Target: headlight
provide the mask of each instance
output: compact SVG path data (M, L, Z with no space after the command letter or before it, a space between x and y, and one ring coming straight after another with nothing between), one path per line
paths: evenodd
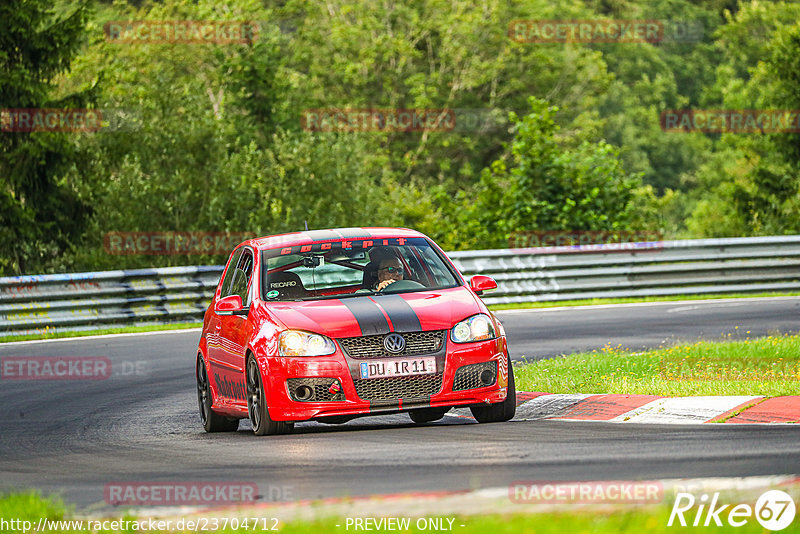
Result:
M492 339L496 337L494 326L490 318L484 314L477 314L458 323L451 329L450 338L454 343L464 343Z
M279 352L281 356L317 356L333 354L336 349L332 340L324 336L296 330L286 330L279 335Z

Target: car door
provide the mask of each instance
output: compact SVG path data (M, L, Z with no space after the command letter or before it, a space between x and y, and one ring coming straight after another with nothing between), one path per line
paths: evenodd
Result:
M217 301L227 294L229 294L229 290L232 280L233 274L243 251L243 247L239 247L232 252L227 264L218 288L210 307L210 314L207 318L207 322L205 331L207 351L207 356L210 365L212 361L218 361L220 357L220 346L219 337L222 326L221 319L223 317L214 312L214 307Z
M248 315L216 315L217 342L210 356L211 374L209 378L214 385L220 399L225 402L233 404L246 405L246 394L244 378L245 355L252 327ZM238 257L232 258L229 268L233 267L230 278L226 275L226 280L221 289L220 298L232 295L240 295L244 308L249 308L252 301L253 277L255 269L254 252L249 246L242 246Z

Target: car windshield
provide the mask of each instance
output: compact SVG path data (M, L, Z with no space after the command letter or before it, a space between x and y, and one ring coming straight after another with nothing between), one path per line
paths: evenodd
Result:
M262 251L262 298L267 301L284 301L350 297L378 293L395 293L449 288L458 285L458 279L448 264L425 238L393 238L389 239L351 240L332 241Z

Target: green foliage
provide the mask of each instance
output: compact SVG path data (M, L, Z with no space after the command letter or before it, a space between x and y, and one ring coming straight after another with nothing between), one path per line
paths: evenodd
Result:
M770 235L800 233L800 135L786 132L753 134L723 134L707 164L702 165L693 179L700 186L694 196L699 199L686 223L691 232L704 236ZM800 60L800 4L778 3L769 6L754 2L741 5L736 15L729 15L728 24L719 29L717 45L725 60L718 69L716 83L708 92L707 100L722 99L719 107L729 109L800 110L799 74Z
M658 119L663 110L690 108L800 108L800 3L667 0L466 2L343 0L286 2L186 0L99 2L93 15L81 1L61 0L50 10L45 2L12 0L0 6L0 102L7 107L99 107L108 126L96 134L41 132L0 134L0 274L222 262L222 256L109 256L101 246L106 232L230 231L263 234L326 226L391 225L419 228L449 249L506 246L509 233L519 230L645 229L664 232L667 237L730 236L800 232L800 139L794 134L716 134L663 132ZM657 43L525 43L509 38L509 24L520 19L665 19L703 30L686 41L670 39ZM302 111L327 108L452 109L458 122L452 131L328 133L303 131ZM234 44L114 43L104 38L103 23L114 20L194 20L259 21L260 31L254 41Z
M223 262L223 256L109 256L101 245L107 232L246 232L254 236L301 230L306 220L313 227L373 224L385 198L381 187L386 159L369 135L316 134L300 130L291 123L287 76L282 52L283 40L275 24L264 22L257 43L231 45L116 44L97 39L91 55L81 59L77 69L81 71L105 58L106 79L115 79L114 87L103 95L102 107L126 111L115 130L80 141L91 155L92 173L74 177L83 196L97 208L80 247L76 247L68 259L77 270ZM159 20L179 17L170 10L177 6L164 5L129 14L132 19ZM267 12L258 11L240 15L245 19L268 20ZM214 9L211 5L200 5L197 10Z
M59 498L44 498L38 491L29 491L22 493L4 493L0 494L0 512L3 518L12 518L24 521L30 521L37 525L40 518L44 518L52 520L61 520L71 512Z
M230 120L239 124L239 128L253 133L262 144L266 143L270 133L278 127L296 128L297 124L286 98L289 87L282 58L285 45L279 33L279 29L273 25L263 24L257 41L251 46L242 47L238 53L227 57L217 50L217 56L220 60L222 75L227 91L225 104L228 109Z
M551 2L488 0L477 7L468 2L442 2L438 0L416 0L408 2L382 3L371 0L332 0L324 3L288 2L283 13L294 16L298 31L294 34L288 60L301 94L296 101L295 112L310 108L391 108L448 109L456 111L457 122L463 118L465 125L450 132L402 133L375 134L389 158L390 169L405 184L416 178L427 184L443 184L451 194L477 183L481 170L493 161L511 136L506 118L510 111L524 112L531 94L570 108L565 123L593 109L594 101L611 81L600 54L585 47L565 47L561 45L533 45L508 39L509 24L516 19L579 18L590 16L590 12L581 2L566 0ZM478 118L476 126L472 126L471 118Z
M713 33L721 21L718 14L683 0L647 0L625 6L623 11L613 14L619 18L664 21L665 41L651 44L626 45L611 43L597 46L615 79L599 103L600 114L606 119L602 134L608 142L620 148L620 155L626 170L643 174L644 183L651 185L661 194L666 189L687 189L681 178L684 173L695 171L711 148L711 141L700 135L678 135L661 131L659 114L665 110L697 106L705 87L714 82L714 69L719 60L712 41Z
M55 258L79 235L88 211L63 176L68 169L79 166L81 154L77 151L66 133L9 131L0 134L0 177L4 186L0 189L0 273L36 272ZM89 12L86 4L80 2L68 16L56 17L47 0L9 0L0 5L0 85L0 105L9 109L83 108L92 98L90 90L68 94L59 94L54 82L56 78L67 70L82 41L82 32Z
M557 107L549 106L545 101L532 97L530 101L531 111L521 118L512 113L511 120L516 126L516 134L511 149L510 162L500 158L484 171L472 209L468 208L465 223L472 226L469 235L474 236L476 247L504 247L512 231L537 230L627 230L633 217L633 189L638 183L638 177L626 174L622 168L615 148L601 140L595 143L583 139L576 147L557 138L559 128L555 121Z

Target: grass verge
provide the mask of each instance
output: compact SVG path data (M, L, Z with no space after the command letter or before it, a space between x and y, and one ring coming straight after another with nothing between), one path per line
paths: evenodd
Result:
M109 334L132 333L197 328L202 326L202 322L189 322L187 323L178 323L159 325L125 326L86 331L70 332L48 331L41 334L34 334L14 336L0 336L0 343L19 341L53 339L103 335Z
M576 508L565 503L563 511L535 513L515 513L474 516L439 516L426 518L434 521L439 520L445 529L463 534L509 533L560 534L567 532L608 534L625 533L673 533L677 528L667 526L671 506L670 502L654 505L610 508L606 506L593 510L589 507ZM109 528L96 528L95 520L86 520L77 524L61 502L42 498L36 493L0 495L0 518L7 523L2 525L3 532L22 532L25 527L20 521L28 521L30 526L26 531L30 532L38 527L40 519L55 521L71 521L71 525L47 523L49 527L38 531L57 534L97 532L112 533L128 533L139 532L131 523L137 519L131 516L115 518L129 522L122 529L113 527L108 521ZM314 534L322 532L346 532L360 529L346 527L346 518L332 517L310 521L278 522L276 530L285 534ZM398 530L402 532L429 532L437 528L420 528L417 524L417 517L409 514L409 528ZM743 527L735 528L735 532L752 533L764 531L752 518ZM226 533L244 533L262 529L249 527L237 529L225 528L214 531ZM729 532L731 527L701 527L703 532ZM399 531L395 529L373 529L382 532ZM163 530L147 530L151 532L167 532ZM272 521L267 521L268 528L273 526Z
M666 507L649 507L638 510L602 511L593 512L584 510L578 511L573 510L557 513L551 512L532 514L496 515L461 517L456 517L451 531L461 534L549 534L582 533L605 534L630 533L664 534L691 530L713 533L730 532L734 529L726 525L722 527L668 527L669 511ZM301 534L321 532L338 532L343 534L348 532L341 518L309 523L290 523L280 528L281 532L288 534ZM756 521L751 521L734 531L745 533L765 532ZM399 532L431 532L431 529L421 530L416 527L412 518L411 528ZM348 531L354 532L352 525ZM390 530L379 530L384 533Z
M669 396L728 395L760 395L769 396L800 395L800 335L783 335L737 341L705 342L667 347L641 353L633 353L618 347L607 346L599 350L523 364L514 369L518 390L557 393L577 393L645 394Z

